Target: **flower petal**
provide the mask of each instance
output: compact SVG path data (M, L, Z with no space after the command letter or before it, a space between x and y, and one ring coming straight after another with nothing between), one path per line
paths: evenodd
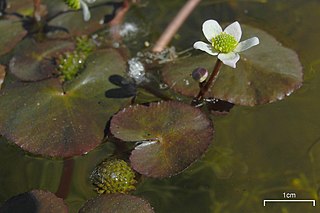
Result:
M211 44L208 44L204 42L200 41L196 42L195 42L193 46L196 49L198 49L206 52L211 55L218 55L218 51L217 53L213 48Z
M241 52L250 48L254 46L259 44L259 39L256 37L252 37L252 38L245 40L239 43L235 49L234 52Z
M232 53L223 54L225 53L220 53L218 56L218 57L224 64L229 66L233 68L236 68L236 64L237 62L240 58L239 54L238 53L230 52Z
M217 21L213 20L208 20L203 23L202 28L203 33L207 40L211 43L213 38L218 35L222 32L222 28L221 27L218 23Z
M83 12L84 20L86 21L90 20L91 16L89 9L86 3L81 0L80 1L80 2Z
M238 42L240 41L242 34L242 32L240 24L236 21L237 22L234 22L225 28L224 32L233 36L236 40Z

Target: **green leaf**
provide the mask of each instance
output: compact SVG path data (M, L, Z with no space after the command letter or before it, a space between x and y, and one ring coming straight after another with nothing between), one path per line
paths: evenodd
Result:
M70 8L78 10L79 8L80 10L80 0L63 0Z
M0 208L0 212L5 213L11 213L9 212L20 213L32 212L41 213L52 212L67 213L68 209L66 205L62 199L57 197L52 193L48 191L38 190L31 190L33 191L23 193L13 197L6 201Z
M152 208L148 202L138 197L132 195L116 194L112 194L108 195L102 195L92 199L86 202L83 207L79 210L79 213L95 213L99 212L108 213L113 213L117 212L118 213L152 213L154 212Z
M207 97L212 97L230 102L235 104L252 106L276 101L284 98L302 85L303 76L302 67L298 57L294 51L283 46L270 35L261 30L247 26L242 26L244 34L242 41L249 37L256 36L260 39L260 44L246 51L240 53L240 59L235 69L228 66L222 66L220 73L214 85L207 94ZM164 67L162 74L164 81L174 90L184 95L193 97L197 95L199 88L198 83L194 81L190 75L193 70L198 67L202 67L212 71L216 58L205 53L201 55L179 60Z
M0 20L0 55L3 55L7 53L13 49L19 41L21 41L23 37L27 34L27 31L23 29L22 22L13 18L9 18L11 19Z
M202 156L207 149L213 138L213 129L212 122L199 109L183 103L175 102L162 102L160 103L153 103L148 107L139 105L124 109L114 116L111 121L110 128L112 134L116 137L124 141L130 142L139 143L132 152L130 158L132 167L138 172L144 175L154 177L167 177L178 173L184 170L193 162Z
M23 81L36 81L46 79L52 77L57 71L55 60L59 55L67 51L72 51L75 47L74 43L70 41L60 40L49 40L42 42L36 42L32 39L25 39L22 43L15 51L16 53L10 61L9 68L10 72L14 74L18 78Z
M32 16L34 7L33 6L33 0L23 0L25 1L17 0L11 0L6 2L10 3L6 10L6 12L11 13L17 13L24 16Z
M122 107L128 104L129 99L112 99L105 97L105 92L114 86L109 80L109 76L126 70L126 65L119 53L113 50L101 50L89 56L85 69L82 74L72 81L68 82L63 91L61 85L57 79L51 79L43 81L31 83L14 83L0 91L0 133L4 136L18 145L23 149L32 153L47 156L67 157L84 154L99 145L104 137L104 132L105 126L111 116Z
M49 26L64 29L64 32L63 30L52 32L51 31L49 37L65 37L78 36L87 35L91 34L106 26L100 22L103 21L105 15L112 14L113 10L113 7L108 5L100 5L102 6L90 8L91 18L88 22L83 20L83 15L82 11L71 11L67 13L64 13L58 16L49 22Z

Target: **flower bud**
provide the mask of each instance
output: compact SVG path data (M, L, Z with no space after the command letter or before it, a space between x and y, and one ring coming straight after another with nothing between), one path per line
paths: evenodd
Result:
M204 68L196 68L192 73L192 78L200 83L204 82L207 79L208 75L208 71Z

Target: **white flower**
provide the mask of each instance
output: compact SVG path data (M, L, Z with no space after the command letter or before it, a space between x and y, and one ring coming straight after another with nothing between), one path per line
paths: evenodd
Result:
M86 21L90 20L91 16L89 9L87 5L87 3L93 3L97 0L80 0L80 4L82 8L83 12L84 20Z
M214 20L208 20L203 23L202 30L206 38L210 43L210 44L200 41L195 42L193 46L195 49L199 49L206 52L211 55L217 55L218 59L220 59L224 64L234 68L236 67L236 64L240 57L238 53L248 49L254 46L259 44L259 40L257 37L253 37L244 41L239 42L242 35L242 31L239 23L235 22L226 27L224 32L218 22Z

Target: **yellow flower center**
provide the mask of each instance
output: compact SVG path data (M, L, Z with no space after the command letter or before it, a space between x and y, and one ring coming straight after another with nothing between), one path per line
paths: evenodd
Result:
M222 32L222 33L218 35L212 39L212 46L218 51L222 53L228 53L234 50L238 44L237 40L231 35L224 32Z

